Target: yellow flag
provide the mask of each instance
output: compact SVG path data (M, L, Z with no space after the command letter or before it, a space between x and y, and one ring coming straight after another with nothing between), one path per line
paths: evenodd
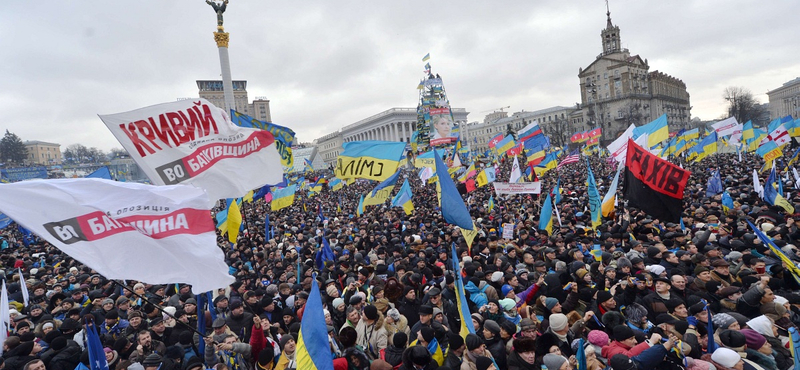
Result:
M238 204L234 198L228 208L227 222L228 239L231 243L235 243L237 239L240 227L242 223L242 216Z
M478 234L478 229L473 220L473 230L466 230L462 228L459 228L469 248L471 248L473 242L475 238Z
M480 171L480 172L476 178L476 181L477 187L481 187L487 185L488 183L488 179L484 171Z

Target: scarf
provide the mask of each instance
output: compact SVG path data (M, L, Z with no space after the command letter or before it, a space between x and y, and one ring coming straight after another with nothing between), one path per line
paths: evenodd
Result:
M658 296L662 298L662 299L669 300L671 297L670 293L668 292L665 294L663 294L656 292Z

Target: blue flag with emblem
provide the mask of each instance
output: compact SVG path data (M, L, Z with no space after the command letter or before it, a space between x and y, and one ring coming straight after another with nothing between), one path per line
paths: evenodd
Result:
M86 346L88 351L90 370L109 370L108 364L103 347L96 329L96 324L87 320L85 327L86 341Z
M706 197L711 197L722 192L723 188L719 170L718 168L714 173L709 179L707 184Z

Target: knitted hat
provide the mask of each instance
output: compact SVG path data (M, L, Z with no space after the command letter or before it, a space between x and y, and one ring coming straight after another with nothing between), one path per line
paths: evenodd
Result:
M615 354L609 361L609 366L614 370L637 370L637 366L632 360L631 358L623 354Z
M551 297L546 297L545 300L545 306L548 310L552 310L554 306L560 302L555 298Z
M422 326L422 327L419 332L422 336L423 340L427 343L429 343L434 339L435 333L434 329L432 327L428 326Z
M395 333L392 338L392 343L395 348L403 348L407 345L408 338L407 334L401 331L396 333Z
M469 333L471 334L468 334L465 340L466 345L468 350L471 351L476 349L483 345L483 341L480 337L475 334Z
M290 340L294 340L294 337L290 334L286 334L281 337L279 343L279 344L282 350Z
M343 299L341 298L337 298L333 300L332 304L334 309L345 303Z
M613 328L613 336L616 341L620 342L635 336L635 335L632 329L626 325L619 325Z
M464 339L457 333L450 332L448 335L449 341L449 347L451 350L461 348L465 343Z
M747 348L755 350L759 350L766 342L766 338L762 335L755 331L751 329L743 329L739 332L744 335L746 342Z
M609 336L606 332L599 330L593 330L588 333L587 340L592 344L600 347L605 346L609 344Z
M725 367L732 368L737 365L740 360L741 362L741 356L736 352L732 350L727 348L722 347L715 350L711 357L713 361Z
M641 323L643 318L645 318L647 314L647 310L642 305L635 303L631 303L633 304L628 305L625 311L625 315L630 322L635 323Z
M503 277L503 273L499 271L495 271L491 276L491 281L493 282L497 282L501 281Z
M712 316L712 321L715 328L727 329L731 325L737 321L733 317L726 313L719 313Z
M498 304L506 311L511 311L516 309L516 302L514 299L506 298L505 299L501 299Z
M536 324L533 320L529 318L525 318L520 321L519 326L521 331L530 330L536 330L537 328Z
M502 297L506 297L508 293L514 290L510 285L506 284L504 284L501 289L502 293Z
M387 310L387 316L392 318L395 321L400 321L401 319L401 315L398 309L394 308Z
M477 370L486 370L490 368L494 363L492 359L489 358L484 356L478 356L475 361L475 363Z
M746 343L746 338L743 334L738 331L732 330L722 330L719 335L721 343L726 347L739 351L739 349L743 350Z
M542 361L545 366L548 370L559 370L564 363L568 361L564 356L548 353L543 357Z
M600 304L609 300L613 298L612 294L609 291L601 290L597 292L597 298L596 300L598 304Z
M565 314L550 314L549 319L550 328L554 331L560 331L566 328L568 324L568 320Z
M579 279L583 279L586 274L588 274L588 271L585 269L578 269L575 274L578 278Z
M365 306L363 311L366 318L370 320L377 320L379 316L378 311L378 309L373 305L367 305L369 306Z
M500 327L498 323L496 321L492 320L486 320L484 323L484 328L489 331L495 335L498 335L500 332Z
M337 293L338 293L338 291L335 285L330 285L326 288L326 292L328 296L332 296Z
M162 357L156 353L152 353L152 354L147 355L142 363L145 367L155 366L159 366L160 365L162 361Z

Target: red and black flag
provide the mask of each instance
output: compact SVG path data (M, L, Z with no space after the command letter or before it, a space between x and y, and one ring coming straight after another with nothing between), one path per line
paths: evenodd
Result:
M655 218L665 222L679 222L682 211L682 201L684 190L690 176L691 172L683 169L676 165L662 159L636 144L633 140L629 140L627 150L623 188L624 198L628 200L628 205L638 208Z

